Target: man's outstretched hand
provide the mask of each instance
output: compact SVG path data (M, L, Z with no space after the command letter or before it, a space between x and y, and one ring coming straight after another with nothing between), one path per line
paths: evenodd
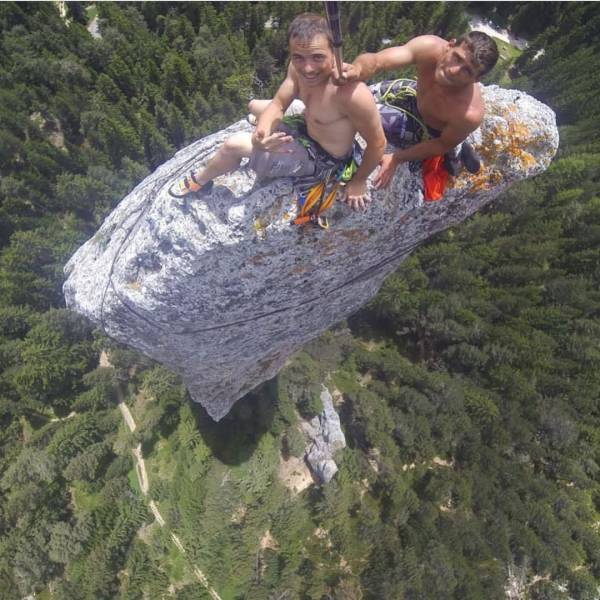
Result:
M346 203L354 210L358 210L365 211L367 208L371 200L368 194L366 182L360 181L356 181L353 179L345 186L341 200Z
M387 188L391 181L399 164L400 164L394 154L385 154L382 158L379 164L379 170L374 179L374 185L375 189Z
M361 81L361 73L360 68L352 64L347 63L343 63L341 77L338 73L337 64L334 68L332 74L332 80L334 84L339 85L344 85L351 82Z
M293 137L283 132L277 132L270 134L263 130L257 127L252 136L252 143L255 148L268 152L285 152L289 150L284 146L293 140Z

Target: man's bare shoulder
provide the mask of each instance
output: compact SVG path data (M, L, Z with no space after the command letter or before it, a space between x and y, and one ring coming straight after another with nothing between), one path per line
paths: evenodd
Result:
M341 107L346 106L357 106L368 109L372 106L376 111L376 105L372 94L367 85L364 82L359 81L346 84L342 86L335 86L336 88L334 95L335 100Z
M483 99L479 85L475 83L473 96L471 102L470 102L465 114L465 122L475 126L474 128L478 127L483 120L485 112L485 103Z
M410 49L414 56L416 61L422 60L426 60L431 58L436 59L441 55L447 44L447 43L444 39L434 35L424 35L413 38L406 43L405 46Z
M482 123L484 116L484 107L483 103L473 102L463 111L458 111L451 116L448 122L447 127L456 134L461 134L457 137L465 136L478 128Z

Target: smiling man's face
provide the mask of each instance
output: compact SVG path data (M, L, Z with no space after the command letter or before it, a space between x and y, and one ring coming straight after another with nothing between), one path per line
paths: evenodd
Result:
M438 62L435 72L435 79L438 84L449 87L460 87L477 82L481 71L481 67L474 60L470 51L466 48L464 44L457 46L453 39L448 44L446 49L443 55Z
M290 41L289 48L292 63L296 71L304 83L309 86L314 86L322 84L328 80L332 72L334 61L334 56L326 36L321 34L317 34L309 41L301 40L294 38Z

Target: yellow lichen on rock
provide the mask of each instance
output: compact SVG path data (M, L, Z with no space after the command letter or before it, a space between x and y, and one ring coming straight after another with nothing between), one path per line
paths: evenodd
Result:
M482 129L482 143L475 147L482 160L481 170L476 174L470 174L464 171L457 177L451 180L449 188L479 192L490 189L502 183L506 178L501 169L497 166L511 159L517 161L517 169L527 172L537 165L537 159L529 152L525 148L535 142L536 137L529 127L523 123L515 120L514 110L507 109L503 111L491 109L500 119L495 120L490 126Z

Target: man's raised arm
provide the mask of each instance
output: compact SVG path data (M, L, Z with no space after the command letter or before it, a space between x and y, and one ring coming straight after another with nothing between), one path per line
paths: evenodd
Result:
M376 189L384 188L388 186L398 166L403 162L418 161L435 156L443 155L464 141L469 134L479 126L480 121L475 118L465 118L464 122L457 125L450 125L443 129L440 137L426 140L407 148L397 150L392 154L386 154L381 161L380 169L375 178L374 183Z
M366 146L360 167L347 185L345 192L346 196L345 200L354 209L360 208L365 210L368 199L366 182L368 177L378 164L382 157L386 146L386 141L379 114L371 92L363 83L350 85L340 90L345 111L354 127L366 142Z
M292 137L282 132L272 132L282 118L285 112L297 94L297 86L295 76L292 65L289 65L286 78L280 86L273 98L258 119L256 127L252 137L252 142L253 146L265 151L277 151L277 148L283 144L291 141Z
M415 63L421 55L429 49L435 42L435 36L429 36L428 35L415 37L404 45L385 49L376 53L365 53L358 56L352 64L345 64L343 76L340 83L358 81L366 81L370 79L379 71L396 70Z

